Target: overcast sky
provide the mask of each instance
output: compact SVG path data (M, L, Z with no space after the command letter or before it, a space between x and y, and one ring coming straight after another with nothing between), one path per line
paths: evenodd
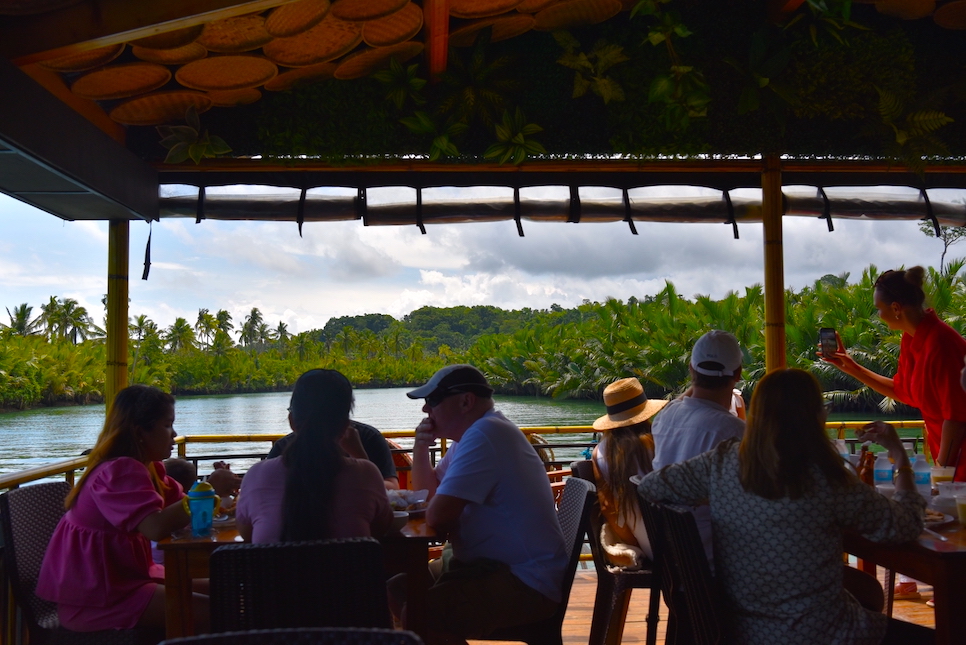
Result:
M723 224L638 224L639 236L631 235L626 223L524 223L526 237L518 238L513 221L481 224L429 225L425 236L415 227L365 227L361 222L307 223L301 239L294 223L223 222L208 220L196 225L193 219L168 219L154 223L150 280L140 281L148 223L131 222L130 315L145 314L164 328L181 315L193 324L200 308L229 310L237 322L257 306L270 326L282 319L293 333L322 327L330 317L383 312L399 318L420 306L493 305L507 309L546 308L555 303L569 308L584 301L656 294L669 279L682 295L708 294L717 298L763 280L762 225L740 224L740 240L733 239L731 227ZM101 323L104 315L101 299L106 292L107 222L67 222L0 194L0 306L12 308L26 301L36 314L50 296L75 298ZM835 221L835 232L829 233L823 219L787 217L785 223L785 285L799 288L829 273L851 272L853 282L871 262L881 269L918 264L938 266L943 243L920 233L915 222ZM951 252L952 257L966 255L965 243Z

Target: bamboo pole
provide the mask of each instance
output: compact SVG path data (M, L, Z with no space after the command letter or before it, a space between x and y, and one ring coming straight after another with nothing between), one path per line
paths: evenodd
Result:
M423 8L426 31L426 55L428 63L430 79L436 83L440 74L446 71L448 54L449 18L450 0L425 0Z
M128 385L128 281L129 259L129 222L125 220L111 220L109 224L109 241L106 346L107 355L104 394L107 410L113 401L116 393Z
M783 265L783 240L782 223L783 207L781 171L781 164L778 156L770 155L765 157L762 173L762 210L764 241L764 292L766 373L786 367L785 312L785 303Z

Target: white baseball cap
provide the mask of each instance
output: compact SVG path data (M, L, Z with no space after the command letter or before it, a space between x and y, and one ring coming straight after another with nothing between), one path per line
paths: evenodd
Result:
M741 367L743 357L741 349L735 336L727 332L719 330L713 330L700 337L695 344L691 353L690 366L698 373L710 376L734 376Z

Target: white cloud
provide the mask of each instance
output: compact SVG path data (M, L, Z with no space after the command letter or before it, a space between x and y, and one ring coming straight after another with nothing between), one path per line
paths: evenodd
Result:
M196 226L191 219L170 219L153 225L151 276L147 283L139 279L149 227L133 222L131 228L131 315L146 314L164 328L181 316L193 324L200 308L229 310L238 326L253 307L258 307L270 326L284 320L293 333L322 327L330 317L380 312L400 317L419 307L489 304L505 308L545 308L554 303L569 307L588 299L641 297L661 291L668 279L685 295L708 294L715 298L763 280L762 225L739 224L740 240L733 239L731 227L723 224L639 224L637 237L621 222L601 224L523 223L526 237L520 238L512 221L464 225L428 225L426 236L413 226L363 226L361 222L307 223L300 239L295 223L204 221ZM99 318L106 283L107 224L102 222L65 222L0 195L0 307L27 303L37 308L51 295L76 298ZM828 233L825 220L791 217L784 220L785 284L798 289L828 273L850 273L854 281L871 262L881 269L914 264L938 265L942 243L919 232L916 222L835 221L835 232ZM966 244L952 249L950 257L966 255Z

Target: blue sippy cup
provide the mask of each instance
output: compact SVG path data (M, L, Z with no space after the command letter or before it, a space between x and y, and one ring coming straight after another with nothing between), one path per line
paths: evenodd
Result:
M191 526L192 536L197 537L208 536L211 532L216 501L216 496L213 488L208 482L198 482L191 488L187 494L191 517Z

